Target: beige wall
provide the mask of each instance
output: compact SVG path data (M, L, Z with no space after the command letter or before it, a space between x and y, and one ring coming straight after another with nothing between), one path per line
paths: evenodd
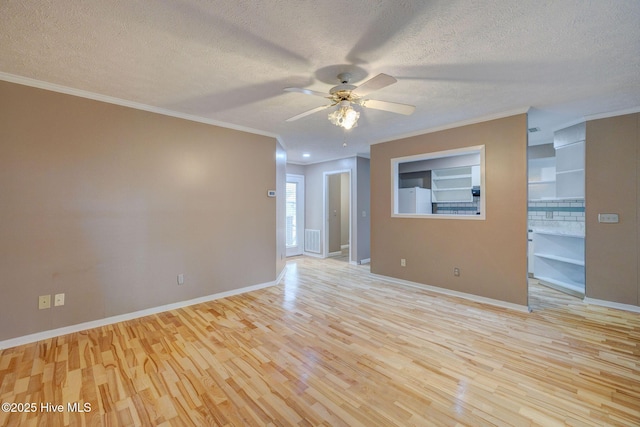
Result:
M328 219L328 249L329 253L340 252L341 234L342 236L341 227L342 222L341 211L341 174L328 175L328 193L327 197L329 218Z
M276 255L276 199L266 197L266 190L276 188L276 140L269 138L0 81L0 287L0 340L200 297L273 280ZM38 295L66 293L66 305L45 310L37 310ZM185 284L178 287L175 276L185 274Z
M356 166L356 157L349 158L326 162L310 164L304 166L305 185L305 229L321 230L321 236L324 236L325 228L323 223L324 193L324 189L325 173L335 173L348 171L352 174L351 190L351 194L356 194L355 181L354 177ZM356 226L357 220L352 211L352 232L351 253L352 257L350 261L354 260L357 253L356 243L358 239ZM324 243L321 237L321 254L325 251Z
M640 306L640 286L639 279L640 257L640 229L639 225L640 199L640 113L610 118L588 121L586 125L586 164L585 175L586 197L585 201L586 251L585 257L586 271L586 296L590 298ZM598 222L598 213L618 213L620 222L616 224L603 224Z
M278 141L276 148L276 246L276 277L282 273L286 266L286 198L285 194L286 190L286 176L287 172L286 151Z
M341 246L345 245L349 245L349 240L350 202L351 197L350 190L350 175L346 173L341 173L340 194L341 199L340 202L341 222L340 226L341 232L340 242Z
M351 175L351 185L349 192L351 199L350 219L351 219L350 261L356 263L370 258L370 215L369 196L370 190L369 159L357 157L305 165L287 164L287 173L305 175L305 229L319 229L324 234L322 215L323 199L324 173L349 170Z
M352 217L356 219L354 227L357 231L355 241L350 243L355 254L355 262L360 263L364 260L368 261L370 257L370 160L367 158L357 157L356 172L356 193L352 200L355 200Z
M527 304L527 115L521 114L515 116L374 145L371 148L371 268L374 273L458 291L521 305ZM391 218L391 177L390 162L392 158L472 146L485 145L486 177L484 192L486 199L486 221L466 220L399 218ZM461 277L453 277L453 267L461 268ZM406 258L407 267L400 267L400 258Z

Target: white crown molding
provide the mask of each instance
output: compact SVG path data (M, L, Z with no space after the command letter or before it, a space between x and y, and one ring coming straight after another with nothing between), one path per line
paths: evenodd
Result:
M531 107L523 107L516 109L478 117L466 120L451 123L409 133L374 141L371 145L379 144L386 142L399 140L416 136L428 134L445 130L457 128L469 125L481 123L513 116L521 114L525 114L529 111Z
M303 254L304 256L308 256L316 258L324 259L325 258L322 254L318 254L304 251Z
M275 281L254 285L197 298L189 300L160 306L105 318L64 327L0 341L0 350L27 344L60 336L117 323L152 315L193 305L208 302L273 286L279 284L283 277L286 271L286 266Z
M371 276L384 280L399 284L428 290L437 293L460 298L471 301L490 305L522 312L528 313L531 311L528 306L521 305L476 295L424 284L372 273Z
M595 120L614 117L631 114L640 113L640 106L635 107L623 110L618 110L618 111L602 113L586 116L585 115L585 120Z
M0 80L51 91L93 100L126 107L149 112L182 119L240 131L274 138L278 140L286 150L286 147L278 135L260 130L246 127L193 115L178 112L162 108L100 94L34 79L2 72L0 72Z

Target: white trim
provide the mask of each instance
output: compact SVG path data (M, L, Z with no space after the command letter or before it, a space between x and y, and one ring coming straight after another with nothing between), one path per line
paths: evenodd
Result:
M284 266L284 267L276 279L273 283L274 285L278 285L283 279L286 273L287 269L287 267L286 262Z
M372 276L395 283L419 288L450 296L458 297L464 299L476 302L490 305L527 313L531 312L530 308L527 306L516 304L494 299L457 291L405 280L377 274L371 273Z
M51 91L79 97L140 110L201 123L217 126L269 137L276 138L285 149L286 147L278 135L273 133L220 121L175 111L140 103L78 89L7 73L0 72L0 80Z
M530 107L525 107L512 110L460 121L447 124L424 130L421 130L405 134L398 135L372 142L371 145L413 137L460 127L504 118L514 116L520 114L526 114L530 109Z
M600 306L622 310L631 312L640 313L640 306L633 305L620 303L609 301L596 299L585 297L582 301L587 304Z
M640 106L632 108L610 112L600 113L592 115L585 116L585 121L595 120L614 117L631 114L640 113Z
M346 249L350 247L350 245L348 244L343 244L345 245L341 245L341 249Z
M398 157L390 159L391 177L391 218L414 218L445 219L468 220L478 220L482 221L486 220L486 201L487 199L485 179L486 172L485 165L485 144L481 145L462 147L448 150ZM469 154L478 150L480 156L481 192L479 203L480 215L474 215L432 214L408 214L398 213L399 207L398 192L399 186L399 167L400 163L422 160L428 160L461 155Z
M362 259L360 262L361 266L363 264L368 264L372 261L371 260L370 258L365 258L367 259Z
M328 253L328 257L336 257L342 255L342 252L340 251L334 251L336 252L332 252Z
M324 259L325 258L322 254L307 252L303 252L304 257L305 256L308 256L316 258Z
M286 271L286 266L275 281L259 284L222 292L181 302L173 303L151 308L82 323L9 339L0 342L0 351L8 348L31 343L73 333L139 318L202 303L258 290L276 285L282 280Z

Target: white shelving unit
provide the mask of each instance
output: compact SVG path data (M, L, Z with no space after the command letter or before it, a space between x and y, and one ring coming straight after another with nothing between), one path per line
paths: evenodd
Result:
M432 203L453 202L472 202L473 198L471 190L473 185L472 166L466 166L443 169L436 169L432 171Z
M585 150L586 128L584 123L581 123L558 131L554 133L554 146L556 150L556 194L558 198L577 199L584 198L585 192Z
M533 235L534 261L534 269L533 274L536 279L566 290L572 293L584 296L585 288L584 236L575 234L549 231L535 231Z
M529 160L529 200L551 200L556 198L556 164L555 157L547 157L543 158L533 159Z

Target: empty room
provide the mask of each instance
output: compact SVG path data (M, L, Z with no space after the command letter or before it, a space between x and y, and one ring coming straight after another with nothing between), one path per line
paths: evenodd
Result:
M101 2L9 0L0 5L0 426L640 426L640 20L640 2L567 0L227 1L178 0Z

